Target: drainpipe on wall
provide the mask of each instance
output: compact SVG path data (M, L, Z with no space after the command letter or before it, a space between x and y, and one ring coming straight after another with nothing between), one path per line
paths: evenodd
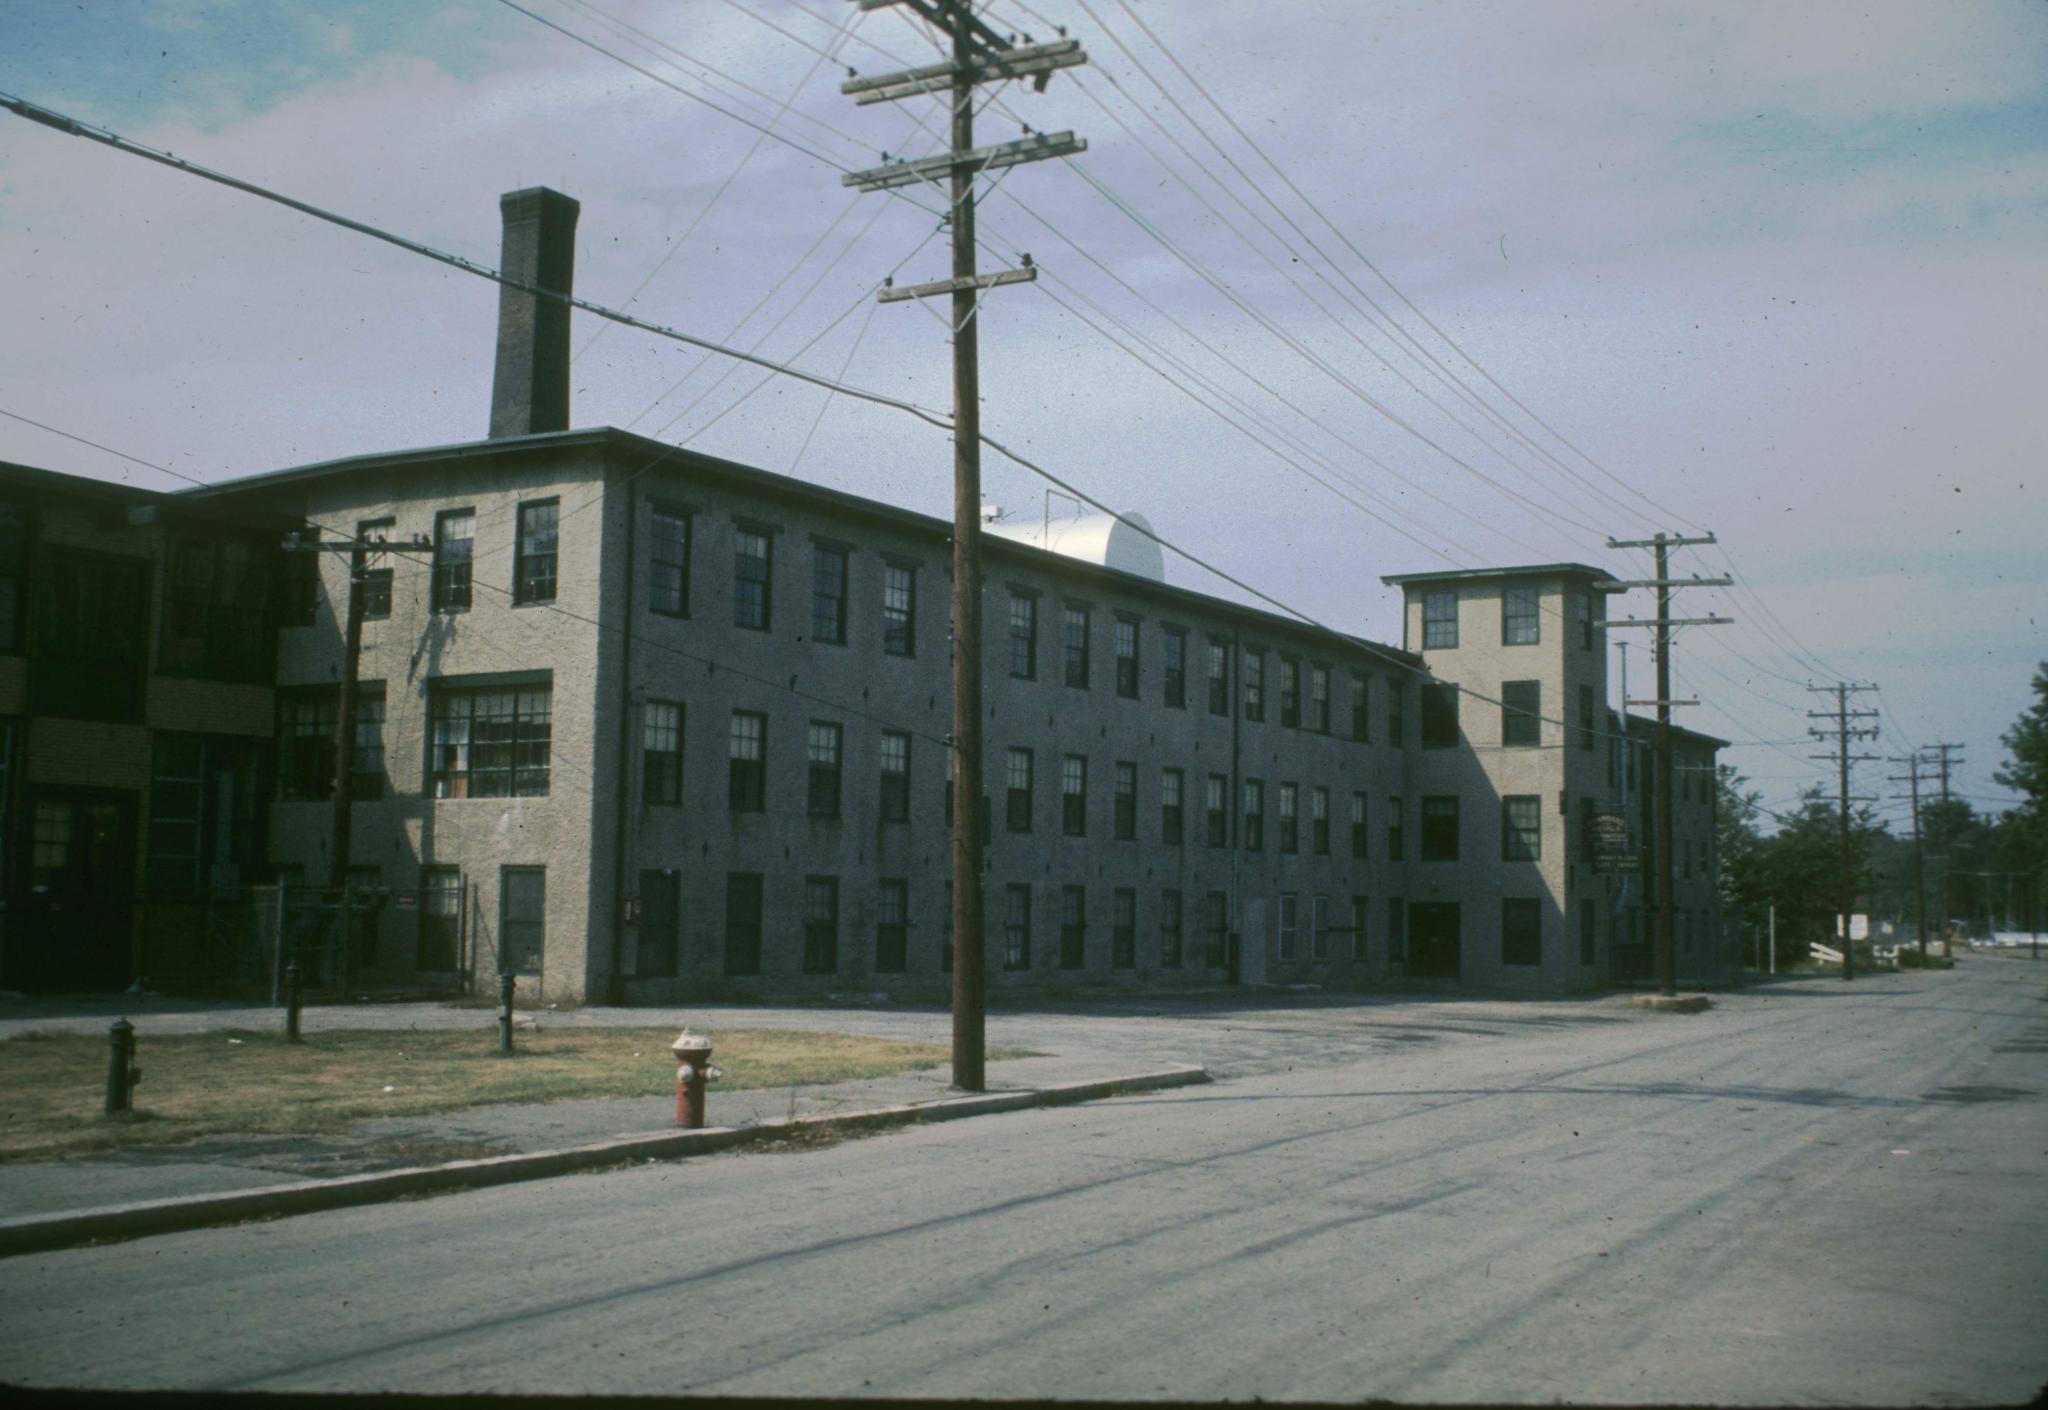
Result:
M614 899L611 954L607 988L608 1003L624 1003L623 946L626 927L628 862L627 847L633 793L631 771L633 701L632 646L634 638L635 611L637 502L639 498L630 481L626 482L626 523L624 569L624 628L621 652L621 679L614 843Z
M1228 683L1229 691L1231 734L1230 805L1231 830L1229 839L1231 864L1230 891L1230 927L1226 955L1226 982L1233 985L1241 983L1241 958L1242 936L1239 858L1238 812L1242 799L1242 784L1240 774L1240 724L1243 665L1241 637L1234 631L1232 637L1232 674Z

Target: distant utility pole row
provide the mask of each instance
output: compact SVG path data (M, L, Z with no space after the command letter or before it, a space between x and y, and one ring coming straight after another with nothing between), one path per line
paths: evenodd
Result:
M1909 783L1913 834L1913 869L1918 947L1924 969L1927 956L1927 926L1922 833L1920 814L1920 768L1924 761L1920 751L1904 756L1893 756L1892 762L1909 765L1909 775L1904 778L1891 775L1888 781Z
M1839 843L1842 976L1846 982L1854 978L1854 954L1850 928L1853 903L1853 873L1850 844L1849 805L1856 801L1876 801L1874 797L1849 794L1849 773L1852 762L1877 760L1877 755L1850 753L1854 739L1876 739L1879 730L1874 726L1855 726L1853 720L1877 717L1876 710L1849 710L1849 694L1876 690L1874 685L1839 682L1833 686L1807 686L1809 692L1833 692L1838 699L1835 711L1807 712L1809 719L1834 720L1834 728L1809 727L1808 734L1818 739L1836 741L1834 754L1809 756L1822 761L1832 760L1837 764L1839 793Z
M1027 255L1022 268L980 275L976 270L975 183L984 172L1086 150L1073 133L1029 133L1024 139L976 149L973 140L974 90L980 84L1028 77L1041 92L1055 70L1088 62L1078 41L1064 37L1052 43L1017 45L977 17L969 0L857 0L863 12L902 2L952 41L952 58L945 62L874 77L851 76L841 89L861 105L929 95L951 95L951 151L938 156L894 162L842 176L842 184L867 193L948 180L952 259L951 278L878 292L882 303L950 295L954 377L953 696L952 761L956 803L952 828L953 992L952 1074L955 1087L977 1092L985 1089L985 941L981 867L983 782L981 580L980 555L981 510L977 311L984 290L1037 278Z
M1669 553L1673 548L1716 543L1713 533L1687 538L1660 532L1646 540L1607 540L1608 548L1648 548L1654 551L1655 577L1621 583L1622 588L1654 588L1658 599L1655 619L1622 619L1605 621L1606 628L1646 626L1655 628L1656 699L1639 701L1623 699L1624 722L1629 706L1656 706L1658 723L1654 773L1657 886L1658 973L1661 992L1668 996L1677 994L1673 854L1673 755L1670 729L1672 707L1698 705L1698 699L1680 700L1672 698L1670 658L1674 626L1731 624L1732 618L1715 616L1675 619L1670 615L1672 593L1681 588L1731 585L1730 577L1673 579L1669 572Z

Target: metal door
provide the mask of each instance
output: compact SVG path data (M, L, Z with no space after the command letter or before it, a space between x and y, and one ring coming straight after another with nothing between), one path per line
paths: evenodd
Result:
M44 788L31 791L27 801L25 886L5 951L4 984L28 992L109 992L127 987L133 978L132 935L135 870L135 795L118 791Z

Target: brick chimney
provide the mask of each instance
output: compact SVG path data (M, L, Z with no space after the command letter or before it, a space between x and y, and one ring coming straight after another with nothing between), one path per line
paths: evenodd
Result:
M564 303L501 284L499 326L489 436L495 438L569 429L570 308ZM506 277L565 294L572 292L575 229L580 209L579 202L551 189L535 186L505 194L500 200L503 228L501 270Z

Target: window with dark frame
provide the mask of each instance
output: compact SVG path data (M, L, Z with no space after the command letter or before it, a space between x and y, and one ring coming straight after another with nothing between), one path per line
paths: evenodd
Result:
M1010 672L1012 677L1022 679L1036 679L1036 650L1037 598L1013 591L1009 605Z
M1010 971L1028 970L1030 965L1031 917L1031 891L1028 884L1011 883L1006 886L1006 901L1004 931L1004 968Z
M264 838L260 824L259 772L261 739L157 729L153 733L144 870L145 885L157 896L204 895L259 880ZM0 720L0 799L6 799L12 728Z
M840 816L842 785L842 753L843 731L839 723L813 720L808 724L806 748L808 774L807 795L807 815L814 818L836 818Z
M1297 893L1289 892L1280 894L1278 901L1277 942L1277 958L1284 962L1294 961L1298 956L1299 916L1299 899Z
M1538 747L1540 743L1540 681L1535 680L1506 681L1501 686L1502 703L1501 738L1503 747Z
M1006 828L1012 833L1029 833L1032 829L1034 774L1034 758L1031 748L1013 747L1006 752Z
M1182 893L1177 889L1167 888L1160 892L1160 967L1174 969L1181 968L1184 960L1183 941Z
M363 617L367 620L389 619L392 609L394 571L389 551L383 547L395 533L396 518L386 517L358 522L357 535L364 545L364 569L362 591Z
M1186 660L1186 632L1183 628L1165 627L1162 638L1163 670L1163 703L1167 708L1185 709Z
M760 812L765 810L765 744L767 717L757 712L734 710L731 716L729 731L729 810L733 812Z
M431 610L439 612L468 611L472 603L472 575L474 554L475 515L473 507L442 511L436 515L431 590Z
M1135 840L1137 808L1137 764L1129 761L1115 761L1113 765L1113 835L1116 840Z
M1162 768L1160 776L1161 836L1162 846L1182 846L1184 821L1184 772L1177 768Z
M322 686L306 690L287 690L278 692L275 746L278 798L284 801L317 801L332 798L335 775L334 751L338 728L338 690Z
M681 922L680 876L674 871L665 869L642 869L639 874L640 917L635 952L635 978L671 978L676 975L680 956Z
M437 800L549 795L551 758L551 681L510 684L466 685L456 678L430 682L429 793Z
M1086 948L1086 900L1084 886L1062 885L1062 902L1060 952L1060 967L1064 969L1080 969L1085 966Z
M1263 722L1265 715L1264 687L1265 675L1265 654L1263 650L1248 648L1243 652L1242 665L1244 699L1243 718L1250 722Z
M1278 786L1278 850L1284 854L1298 853L1299 848L1298 785L1291 782L1281 782Z
M1119 615L1115 625L1116 679L1116 693L1120 698L1137 699L1139 695L1139 622L1135 618Z
M1229 645L1224 641L1211 640L1207 645L1208 710L1212 715L1223 716L1228 715L1230 708L1229 681Z
M427 972L454 972L460 967L465 888L460 868L449 866L426 866L421 868L415 956L415 968Z
M1311 789L1311 836L1312 852L1316 855L1328 855L1330 851L1330 793L1328 787L1317 785Z
M1456 861L1459 857L1459 799L1456 795L1423 797L1421 807L1420 859L1424 861Z
M881 732L879 748L880 776L880 815L883 822L907 822L909 817L910 783L910 736L903 732L885 730Z
M832 974L837 972L838 940L838 877L812 875L804 879L804 942L802 967L805 974Z
M1116 888L1113 894L1111 966L1116 969L1131 969L1135 967L1137 923L1136 906L1136 891L1131 888Z
M1421 687L1421 744L1424 749L1453 748L1459 744L1458 710L1458 689L1455 685L1431 683Z
M559 547L559 499L550 499L518 505L514 585L514 605L554 602L557 598Z
M1502 798L1502 860L1507 861L1538 861L1541 856L1541 822L1540 799L1539 795L1507 795Z
M1534 645L1540 643L1539 592L1534 586L1505 586L1502 590L1502 641L1504 645Z
M1085 836L1087 828L1087 761L1084 755L1068 754L1063 757L1061 774L1062 834L1075 837Z
M908 658L915 656L916 569L912 564L885 562L883 568L883 591L882 618L884 654Z
M879 973L899 973L907 969L908 913L908 881L900 878L883 878L878 881L875 969Z
M650 558L651 574L650 611L660 615L687 618L690 614L690 560L693 520L689 511L677 506L656 501L651 506Z
M1227 775L1211 773L1206 780L1205 807L1206 841L1208 846L1214 848L1227 846L1229 840L1228 811L1229 781Z
M319 526L309 525L292 530L286 541L299 546L281 548L279 566L280 594L278 605L278 625L283 628L309 627L315 624L323 593L322 562L327 555L316 546L322 541Z
M761 944L763 924L763 876L757 873L728 872L726 880L725 931L723 970L727 976L751 976L760 974Z
M642 733L643 775L642 784L643 804L647 806L676 806L682 801L682 770L683 706L676 702L649 700L643 707Z
M768 631L772 618L772 537L768 533L742 527L736 529L734 535L734 626L745 629Z
M1298 728L1301 720L1301 693L1300 662L1294 658L1284 655L1279 658L1278 669L1279 699L1279 723L1285 728Z
M1397 862L1404 860L1405 847L1404 840L1404 799L1399 795L1391 795L1388 800L1387 845L1387 860Z
M1406 685L1405 680L1391 676L1388 680L1387 705L1387 738L1389 745L1397 749L1405 747L1405 703Z
M1350 823L1350 855L1355 859L1366 859L1370 856L1368 819L1369 815L1368 796L1362 792L1354 792L1351 796Z
M1071 688L1087 689L1090 682L1090 611L1087 607L1070 603L1065 605L1063 611L1063 653L1064 683Z
M1263 849L1264 790L1264 780L1246 779L1243 786L1243 806L1241 826L1243 844L1245 851L1256 852Z
M501 971L522 975L539 975L543 970L545 951L546 873L541 866L504 866L500 874L500 934Z
M1537 966L1541 964L1541 901L1530 898L1503 898L1501 930L1502 939L1501 964L1514 966Z
M1313 663L1310 668L1309 715L1308 729L1313 733L1326 734L1330 732L1331 699L1329 667Z
M1365 743L1370 741L1369 675L1361 670L1354 669L1350 672L1351 692L1351 720L1350 735L1354 742Z
M164 567L160 646L156 667L158 672L246 682L269 682L273 660L269 610L270 560L247 541L190 534L172 540Z
M1452 649L1458 646L1458 597L1454 590L1425 591L1422 598L1423 649Z
M812 640L819 643L844 645L847 639L848 551L843 545L822 541L813 541Z
M357 684L353 747L350 766L350 795L352 801L374 801L385 797L387 789L385 758L384 727L386 720L386 689L383 681L361 681Z

